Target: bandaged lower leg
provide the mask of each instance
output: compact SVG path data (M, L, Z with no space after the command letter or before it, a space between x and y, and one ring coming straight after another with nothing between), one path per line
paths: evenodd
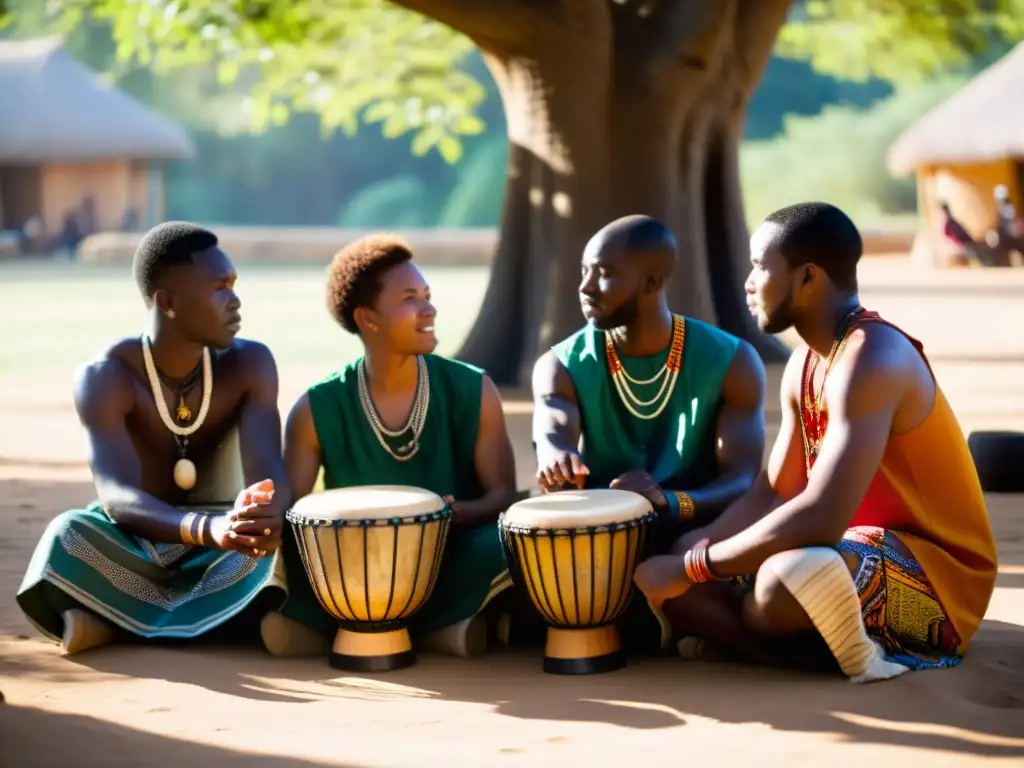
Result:
M107 644L114 638L115 634L114 628L106 621L82 609L70 609L63 612L64 629L61 646L61 654L68 655L77 653Z
M848 567L840 554L832 548L816 547L779 553L765 564L801 605L828 646L843 672L854 682L863 683L891 678L908 671L907 667L886 660L881 647L868 636L862 618L860 602Z

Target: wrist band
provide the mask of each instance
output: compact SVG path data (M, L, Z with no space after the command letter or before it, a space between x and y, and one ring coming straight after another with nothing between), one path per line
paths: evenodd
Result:
M203 546L201 530L204 520L206 516L198 513L194 513L191 529L191 537L196 545Z
M672 492L676 499L678 507L678 522L687 522L693 519L695 514L694 503L691 497L687 493L676 491Z
M687 576L693 584L697 584L715 580L715 576L711 570L708 554L708 547L698 545L687 551L684 555L684 566Z
M198 544L192 535L192 526L197 514L189 512L182 516L179 525L179 532L183 543L190 546Z
M206 535L210 521L209 519L209 515L205 514L200 516L197 528L197 536L196 536L199 546L206 547Z

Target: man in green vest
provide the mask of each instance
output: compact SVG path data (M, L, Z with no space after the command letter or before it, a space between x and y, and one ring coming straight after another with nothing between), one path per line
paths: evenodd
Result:
M539 484L544 492L574 487L628 489L644 495L661 515L654 534L653 552L666 552L680 535L713 519L751 487L760 470L764 449L765 369L750 344L703 322L672 313L664 291L679 257L674 238L664 223L646 216L628 216L609 223L588 242L583 255L579 294L586 325L541 356L533 370L534 428ZM640 646L651 645L658 626L639 595L623 625L628 625Z

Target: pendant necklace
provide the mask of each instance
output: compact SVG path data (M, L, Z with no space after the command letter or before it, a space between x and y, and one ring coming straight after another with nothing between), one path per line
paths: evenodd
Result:
M162 422L175 437L179 451L179 458L174 467L173 474L176 485L183 490L189 491L196 485L197 473L194 463L187 457L188 437L197 431L203 424L207 415L212 397L213 380L211 356L208 347L203 348L201 367L201 375L203 387L202 396L199 412L194 422L186 427L179 426L172 419L163 396L161 376L154 362L148 337L144 334L141 339L145 367L156 406ZM184 403L183 395L184 385L181 392L171 386L172 391L178 391L179 396L178 417L185 422L191 418L191 413ZM195 375L194 371L185 381L186 385ZM195 387L194 383L187 388Z
M200 360L190 374L184 379L179 382L173 380L156 367L157 373L162 384L177 395L179 401L175 413L179 422L187 422L191 420L193 414L185 402L185 398L202 379L202 361Z

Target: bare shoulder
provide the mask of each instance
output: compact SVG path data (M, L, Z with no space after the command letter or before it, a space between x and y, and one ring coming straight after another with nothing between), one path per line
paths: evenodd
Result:
M291 408L285 421L285 440L286 452L297 445L304 444L319 447L319 442L309 396L307 391L298 398Z
M794 348L787 362L782 375L780 390L780 397L782 402L796 406L799 402L802 383L804 365L809 349L806 344L802 343Z
M905 335L896 329L882 323L864 323L856 328L849 334L840 357L836 362L836 370L842 369L850 376L872 376L897 377L915 374L923 362L920 354Z
M83 422L88 424L102 413L119 412L123 415L128 413L134 401L134 386L139 376L130 363L133 353L140 354L138 340L124 339L101 351L96 357L75 369L73 380L73 393L76 409Z
M275 359L269 347L260 342L247 339L236 339L230 351L237 361L238 368L248 374L277 376L277 368Z
M313 422L312 410L308 390L298 398L291 408L287 419L289 424L303 425L307 424L311 426Z
M753 346L744 340L740 340L727 370L723 388L723 400L727 403L761 408L764 400L766 385L766 374L764 365Z
M485 410L497 408L500 412L503 406L502 398L499 389L488 374L483 372L481 382L481 408Z
M851 331L826 385L837 395L836 405L854 411L894 410L919 386L922 371L928 371L920 354L906 336L897 330L881 323L866 323Z
M574 384L568 370L558 357L554 349L550 349L539 357L534 366L532 374L532 388L534 401L543 400L552 396L566 398L575 401L576 396Z

